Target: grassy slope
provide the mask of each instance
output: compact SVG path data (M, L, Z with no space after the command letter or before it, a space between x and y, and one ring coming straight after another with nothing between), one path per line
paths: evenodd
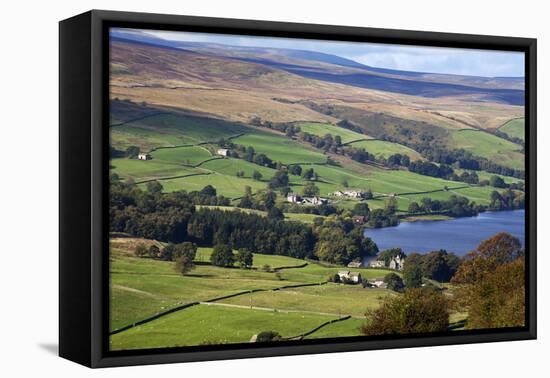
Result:
M339 135L342 139L342 143L348 143L355 140L362 139L370 139L373 137L350 130L335 125L329 124L308 122L295 124L300 127L301 131L306 132L310 134L315 135L322 137L327 134L331 134L333 136Z
M179 165L153 160L144 161L135 159L120 158L111 160L112 171L124 179L131 178L137 182L152 179L157 179L165 177L172 177L201 172L193 168L186 167Z
M127 239L114 239L111 251L111 329L116 329L183 303L208 300L216 297L252 289L266 289L304 283L323 282L343 267L328 267L309 262L306 267L280 270L278 274L260 269L266 264L274 268L285 266L295 266L304 264L303 260L282 256L254 254L254 269L225 269L203 264L209 260L212 248L199 248L196 259L199 264L188 276L177 275L173 269L173 263L134 257L131 249L138 241L126 245ZM363 289L358 286L329 284L321 286L289 289L248 294L218 303L249 306L252 298L253 306L279 309L280 313L264 311L254 311L241 314L241 309L212 306L200 306L198 317L206 319L213 315L231 320L233 312L245 317L250 316L250 322L237 326L231 321L220 325L231 342L247 341L256 332L256 327L250 335L247 327L258 324L265 328L257 331L274 329L288 337L308 330L323 322L335 318L326 314L349 314L362 317L366 309L375 307L382 297L395 294L386 290ZM150 342L159 342L166 346L174 340L184 344L194 344L206 341L219 341L214 336L222 333L210 333L211 326L195 327L192 334L182 335L179 330L189 321L196 322L193 312L198 308L190 308L124 332L112 337L113 346L120 348L139 348L151 346ZM390 271L386 270L359 268L364 278L382 277ZM338 336L342 327L346 329L346 335L357 331L356 322L350 322L350 329L344 326L334 327L333 337ZM290 311L307 311L303 313L284 313ZM300 324L300 319L307 319L306 323ZM166 334L179 335L173 339ZM280 314L275 322L273 314ZM299 324L300 329L294 328L294 324Z
M393 154L401 154L408 155L412 161L417 160L423 160L422 156L414 150L408 147L395 143L379 140L370 140L368 141L361 141L355 142L350 144L350 146L358 148L364 148L368 152L377 156L386 158Z
M153 160L151 161L165 162L169 164L175 163L178 164L184 164L193 165L198 164L212 157L212 155L205 147L197 146L193 146L187 147L166 148L157 150L151 153Z
M474 155L484 157L499 164L513 168L520 169L524 169L524 155L520 152L521 146L485 132L474 130L462 130L451 133L452 146L456 148L462 148L469 151Z
M243 136L234 139L233 142L246 146L253 146L256 152L265 154L274 161L279 161L285 164L302 163L325 163L326 157L321 153L312 149L308 149L302 145L285 137L264 132L258 131L254 131Z
M510 136L520 138L524 140L525 138L525 119L523 118L517 118L519 119L515 119L511 120L503 125L498 129L503 132L504 132Z
M199 305L167 316L130 330L111 336L110 345L113 350L128 349L151 348L196 345L211 343L219 344L232 343L248 343L252 336L263 331L273 330L278 332L284 337L292 337L306 332L336 317L299 313L288 313L216 306ZM353 330L346 330L348 333Z

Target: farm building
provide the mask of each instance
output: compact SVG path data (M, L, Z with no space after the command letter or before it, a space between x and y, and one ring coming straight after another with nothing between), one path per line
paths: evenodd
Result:
M287 196L287 202L299 204L304 205L320 205L327 204L329 203L328 199L320 197L302 197L293 193L289 193Z
M390 261L389 266L390 269L399 270L403 270L405 258L403 258L400 256L396 256Z
M376 260L371 260L368 265L369 267L374 268L384 268L385 266L385 262L382 260L378 260L374 259Z
M360 273L356 272L346 271L339 271L338 274L339 277L341 282L348 283L346 282L353 283L360 283L362 282L362 278Z
M338 197L346 197L351 198L360 199L364 197L365 193L364 191L356 190L347 190L343 191L339 190L332 193L330 193L330 195Z
M387 288L387 285L383 280L379 279L371 279L366 282L369 287L383 288Z
M362 267L362 262L358 261L352 261L354 262L350 262L347 266L347 267L354 268L358 268Z
M141 160L151 160L152 158L150 154L144 153L139 153L138 155L138 159Z
M229 150L227 149L221 148L217 150L217 155L223 156L227 157L229 153Z

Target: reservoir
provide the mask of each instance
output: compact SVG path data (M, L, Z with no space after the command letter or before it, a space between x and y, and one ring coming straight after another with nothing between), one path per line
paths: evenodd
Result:
M415 252L422 253L443 249L461 256L472 250L482 241L500 232L507 232L520 239L523 246L525 245L525 210L513 210L511 211L485 212L473 217L458 218L449 220L433 221L402 222L398 226L376 229L366 229L364 235L372 239L378 246L380 251L390 248L399 247L407 254Z

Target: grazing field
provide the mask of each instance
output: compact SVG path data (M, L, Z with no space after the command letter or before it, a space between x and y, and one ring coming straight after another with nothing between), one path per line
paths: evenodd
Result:
M359 286L344 285L338 284L325 284L327 285L282 290L274 292L261 292L255 293L245 296L236 297L227 299L220 302L221 303L260 307L290 308L302 311L315 312L323 313L324 312L336 315L351 315L357 317L364 317L367 309L377 308L381 299L389 295L395 295L391 291L384 289L365 289Z
M196 165L204 161L213 157L211 153L205 147L199 146L192 146L190 147L185 147L165 148L159 149L151 153L154 161L190 165Z
M327 134L331 134L333 136L340 136L342 140L342 143L349 143L349 142L361 139L369 139L373 138L365 134L359 133L345 128L330 124L318 123L311 123L297 123L296 125L300 127L301 131L304 132L321 137L323 137Z
M218 195L222 195L228 198L235 198L243 196L245 191L245 186L250 186L253 192L266 188L266 182L255 181L248 178L243 178L215 173L210 174L206 174L173 179L168 179L161 182L165 192L180 191L180 190L191 191L199 191L208 185L212 185L217 191Z
M240 159L228 158L219 159L208 161L201 165L201 168L210 170L222 174L232 176L236 176L238 172L244 172L244 178L251 178L254 171L257 171L261 173L263 181L268 181L276 172L276 170L271 168L265 167Z
M310 163L322 163L326 162L326 157L321 153L312 149L309 149L298 143L282 136L271 134L265 132L255 131L244 135L234 139L232 141L247 147L251 146L255 149L256 153L263 153L275 162L279 161L285 164Z
M408 147L395 143L379 140L364 140L351 143L348 145L357 148L364 148L368 152L378 157L382 157L387 158L394 154L401 154L408 155L411 161L420 160L424 160L420 154L414 150Z
M123 126L111 127L110 135L111 141L111 145L118 150L125 150L131 146L137 146L143 151L150 151L157 147L164 146L168 147L180 145L195 144L196 140L185 135L176 130L160 130L151 128L147 126L133 125L121 125Z
M202 302L223 296L258 289L268 290L254 293L245 293L233 298L219 300L210 305L201 305L181 310L111 336L112 348L141 348L158 346L155 340L165 340L166 334L172 334L177 345L194 345L198 343L223 341L228 342L247 342L253 334L267 330L275 330L287 338L307 331L326 321L349 315L363 319L366 309L376 307L385 296L397 294L385 289L363 289L360 285L324 284L328 278L344 268L337 266L328 266L284 256L253 254L253 269L222 268L209 265L209 259L213 248L199 248L195 259L197 267L184 277L174 271L174 263L133 256L133 249L141 242L151 244L148 240L131 238L112 238L110 256L110 291L111 299L110 328L115 330L185 303ZM356 320L347 325L332 326L323 332L328 335L330 328L335 332L331 335L336 338L342 329L346 330L345 334L355 334L358 328ZM383 277L391 271L383 269L355 268L366 279ZM233 322L233 314L243 319L250 319L249 328L243 328ZM193 327L193 331L182 333L187 324L205 320L204 327ZM288 286L313 283L317 286L296 288L282 288ZM209 324L218 316L220 330ZM267 264L270 270L263 270Z
M511 142L488 133L476 130L462 130L453 132L451 136L453 147L458 148L462 148L470 152L474 155L484 157L496 163L512 168L521 169L525 169L524 155L519 151L523 148L519 145Z
M118 126L111 126L111 143L115 148L124 149L132 145L140 147L144 151L149 151L155 148L162 147L169 147L195 144L221 138L226 138L241 134L248 129L240 124L209 118L197 117L182 115L175 113L162 112L158 114L132 121L127 121Z
M525 118L518 118L509 121L500 127L499 130L503 132L512 137L519 138L523 140L525 139Z
M323 323L337 318L338 317L312 314L248 309L214 305L198 305L169 315L138 327L111 336L110 341L111 350L130 349L154 348L211 344L244 343L249 342L252 336L266 330L273 330L278 332L284 337L293 337L309 331ZM334 337L339 336L335 332Z
M117 158L119 159L112 159L110 163L112 172L118 174L121 178L128 179L132 179L137 182L146 180L159 179L166 177L174 177L201 172L196 169L176 164L153 160L144 161L135 159Z

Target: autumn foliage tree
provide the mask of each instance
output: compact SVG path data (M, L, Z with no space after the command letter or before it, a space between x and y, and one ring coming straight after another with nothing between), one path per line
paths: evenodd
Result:
M405 290L403 295L387 297L379 308L375 310L369 310L366 315L369 320L361 328L362 333L369 336L378 335L441 332L446 331L449 324L449 313L450 305L448 299L442 294L434 289L422 288L414 288Z
M469 314L466 328L471 329L513 327L523 326L525 321L525 267L524 252L518 239L507 233L500 233L482 242L474 251L468 254L453 278L451 282L459 287L456 291L457 305L467 309Z

